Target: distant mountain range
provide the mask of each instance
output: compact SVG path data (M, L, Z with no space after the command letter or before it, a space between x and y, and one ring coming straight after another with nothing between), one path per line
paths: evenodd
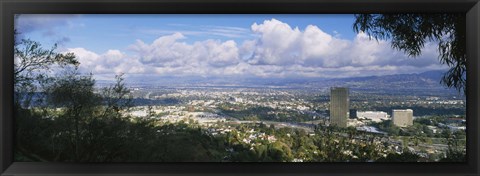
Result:
M408 87L412 88L417 87L430 87L428 88L437 87L442 87L440 83L445 71L426 71L428 72L409 74L402 74L379 76L357 77L350 78L334 79L327 80L327 82L344 86L362 87L367 86L380 86L397 87L401 88Z
M423 94L427 93L440 94L446 93L447 94L457 94L456 90L447 88L440 83L445 71L428 71L423 73L401 74L378 76L357 77L315 80L300 80L296 82L292 81L283 84L283 86L291 87L318 88L323 89L326 91L331 87L347 87L354 91L390 93L394 92L400 94Z
M440 82L441 79L445 71L429 71L421 73L388 75L380 76L355 77L347 78L336 78L332 79L320 78L241 78L234 77L224 78L186 77L136 77L132 76L127 78L127 85L135 87L139 86L158 87L165 87L212 86L237 87L269 87L292 88L299 88L326 89L337 86L348 87L353 90L398 91L438 91L455 92L455 90L445 88ZM96 81L101 85L105 85L111 83L106 81Z
M333 79L327 80L322 83L318 84L313 83L314 86L331 87L337 86L348 87L353 90L380 93L403 94L430 95L449 94L454 95L459 93L455 89L451 88L447 88L443 85L440 82L445 72L446 71L427 71L427 72L411 74L402 74L379 76L359 77L351 78Z
M428 83L432 82L439 83L442 77L443 77L444 71L426 71L428 72L409 74L403 74L389 75L379 76L357 77L347 78L333 79L330 80L334 80L347 82L354 81L358 82L365 81L373 81L377 82L379 81L384 82L382 81L393 82L401 81L424 82L428 82Z

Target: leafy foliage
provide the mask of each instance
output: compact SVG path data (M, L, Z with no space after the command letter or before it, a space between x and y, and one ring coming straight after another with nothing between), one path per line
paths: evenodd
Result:
M414 57L420 55L422 49L428 41L438 42L439 60L444 64L448 65L450 68L441 81L444 84L449 87L453 87L460 91L465 92L466 88L466 23L465 14L357 14L353 27L356 32L363 32L377 40L382 39L391 39L391 46L396 49L403 51L409 56Z
M47 72L56 65L62 68L70 66L77 67L80 63L76 59L73 53L68 53L64 54L55 52L56 45L49 49L43 49L40 43L27 39L23 39L18 42L15 42L14 53L14 84L16 100L15 104L20 105L22 101L24 107L28 107L32 97L32 93L36 91L39 84L42 84L49 80L50 74Z
M123 97L127 97L127 90L123 85L123 79L119 76L116 84L104 90L103 97L96 95L93 88L94 82L90 76L80 76L75 73L58 79L48 86L48 101L51 106L44 109L32 110L17 108L19 116L17 130L19 152L23 157L35 161L65 161L90 162L159 161L220 161L221 157L218 142L197 127L188 126L187 124L155 126L155 120L138 119L134 122L130 121L130 117L125 119L120 112L128 108L129 101L124 101Z
M419 156L413 153L409 152L405 152L401 154L394 153L390 153L392 154L387 155L387 157L379 159L378 162L417 162L420 158Z

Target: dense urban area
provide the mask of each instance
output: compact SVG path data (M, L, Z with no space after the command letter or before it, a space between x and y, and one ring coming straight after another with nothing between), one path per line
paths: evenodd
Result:
M20 110L19 114L30 112L30 115L21 115L20 124L31 133L29 138L19 140L23 147L39 148L38 144L34 146L33 138L52 140L46 149L53 161L64 159L67 160L85 155L80 152L72 156L61 156L61 145L55 146L56 140L61 140L62 136L72 139L77 139L70 129L76 129L97 135L95 130L106 130L99 124L88 122L91 116L108 119L110 115L124 125L114 127L111 135L125 135L123 140L134 142L128 145L140 146L138 150L148 148L150 152L133 157L111 155L106 161L186 161L251 162L268 161L291 162L347 162L351 161L368 162L396 161L411 162L464 161L466 152L466 135L465 98L455 93L445 93L434 96L429 93L414 96L407 94L385 93L381 91L332 87L319 89L282 86L207 86L165 87L125 85L122 78L118 77L118 82L111 87L94 86L94 81L86 85L91 91L90 95L73 94L71 99L64 97L72 87L67 86L53 87L48 95L44 93L47 105L33 104L30 109ZM33 130L47 124L49 129L56 124L61 126L63 117L66 128L64 133L55 132L55 128L38 133ZM96 97L103 98L104 106L93 103L92 107L84 107L91 101L102 102L102 99L82 100L82 96ZM28 156L20 156L19 160L32 160L44 158L36 155ZM93 142L86 133L79 140L88 144ZM141 131L132 131L127 125L140 125ZM125 150L125 144L104 150ZM96 148L79 149L77 143L73 150L97 150L98 146L91 144ZM76 117L74 123L79 126L73 127L67 117ZM82 81L70 82L82 89ZM98 158L85 158L86 161L105 161ZM342 93L334 95L335 89L341 89ZM345 119L336 124L335 118ZM131 155L138 155L130 152L125 152ZM52 136L37 136L47 134ZM108 140L121 140L113 138ZM35 126L30 128L28 124Z
M457 97L441 96L412 96L400 95L394 96L378 94L364 94L351 90L349 115L346 128L339 128L329 122L330 92L326 90L292 89L285 88L214 87L199 87L169 88L132 87L131 98L135 99L136 105L124 113L133 119L140 118L151 118L157 120L158 125L173 124L179 123L199 128L208 136L227 139L231 146L225 149L229 153L223 160L242 161L246 158L236 158L241 151L237 151L236 145L249 150L253 153L264 152L270 147L277 146L286 150L280 161L292 161L296 162L311 161L336 160L332 158L342 158L338 161L370 161L386 159L398 155L411 154L418 161L438 161L445 157L454 146L456 150L465 150L465 100ZM394 124L391 117L393 109L409 109L413 111L414 117L411 124L403 126ZM325 153L321 147L335 147L336 152L335 157L330 158L331 153ZM368 153L361 147L371 147Z
M147 86L131 86L125 89L125 100L130 100L130 106L118 112L121 117L132 123L148 123L155 132L164 137L163 144L156 146L164 155L168 153L174 157L151 157L148 161L271 161L294 162L359 161L363 162L376 161L401 161L408 162L423 161L427 162L442 161L464 161L466 136L465 99L451 94L432 96L391 95L379 93L364 93L346 88L349 106L345 126L330 124L331 89L304 89L273 86L268 87L210 86L198 86L174 88ZM399 110L408 110L413 112L405 124L396 124L392 119L392 112ZM50 118L54 119L68 112L68 108L60 107L49 110ZM154 148L158 141L150 141L140 138L135 141L148 144ZM96 88L92 93L105 95L105 88ZM193 138L193 133L202 137ZM41 108L31 108L35 111Z

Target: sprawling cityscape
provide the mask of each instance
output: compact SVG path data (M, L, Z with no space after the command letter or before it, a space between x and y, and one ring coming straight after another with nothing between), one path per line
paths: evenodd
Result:
M405 152L410 152L422 157L418 161L437 161L446 156L449 149L449 133L457 134L456 138L463 146L461 150L465 150L465 140L466 122L465 111L466 103L465 98L452 90L439 89L440 93L433 95L429 92L420 93L424 87L417 87L411 92L417 92L419 96L412 96L408 94L396 94L395 89L385 93L381 88L362 89L358 88L352 90L348 87L334 87L314 89L284 86L259 86L255 87L243 86L211 86L196 86L176 88L148 86L131 86L131 97L134 101L135 106L128 110L125 115L134 118L153 118L161 121L162 125L172 123L192 123L200 126L210 135L215 136L230 135L234 130L236 135L241 136L238 140L245 145L252 147L268 143L276 142L279 137L273 134L267 134L254 127L260 124L278 129L285 128L290 128L303 131L310 136L316 135L316 130L327 127L349 128L358 132L351 138L351 142L360 141L364 135L375 136L372 141L379 145L384 155L391 153L401 154ZM301 162L306 158L293 158L292 161ZM338 132L337 135L348 135L348 132ZM247 125L247 129L239 129L242 125ZM311 156L319 151L311 150ZM351 155L351 150L343 152ZM386 86L379 83L379 87Z
M466 162L467 125L465 88L466 82L465 52L462 37L453 30L465 17L456 15L402 14L243 14L96 15L22 14L15 17L15 62L14 66L15 161L68 162Z

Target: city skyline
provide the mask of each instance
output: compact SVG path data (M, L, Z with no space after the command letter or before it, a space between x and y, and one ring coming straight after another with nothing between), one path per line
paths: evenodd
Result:
M438 54L436 46L430 42L426 44L422 55L417 58L410 58L402 53L391 48L389 42L384 40L371 40L363 33L354 33L352 27L354 20L353 15L36 15L20 15L16 20L16 27L21 37L38 41L47 48L57 42L59 52L74 52L81 64L79 69L85 73L93 73L96 79L101 80L112 78L114 74L125 73L127 78L176 76L181 77L201 76L206 78L213 77L293 78L330 78L358 76L374 76L391 74L416 73L432 70L446 70L446 66L440 64L437 58Z

